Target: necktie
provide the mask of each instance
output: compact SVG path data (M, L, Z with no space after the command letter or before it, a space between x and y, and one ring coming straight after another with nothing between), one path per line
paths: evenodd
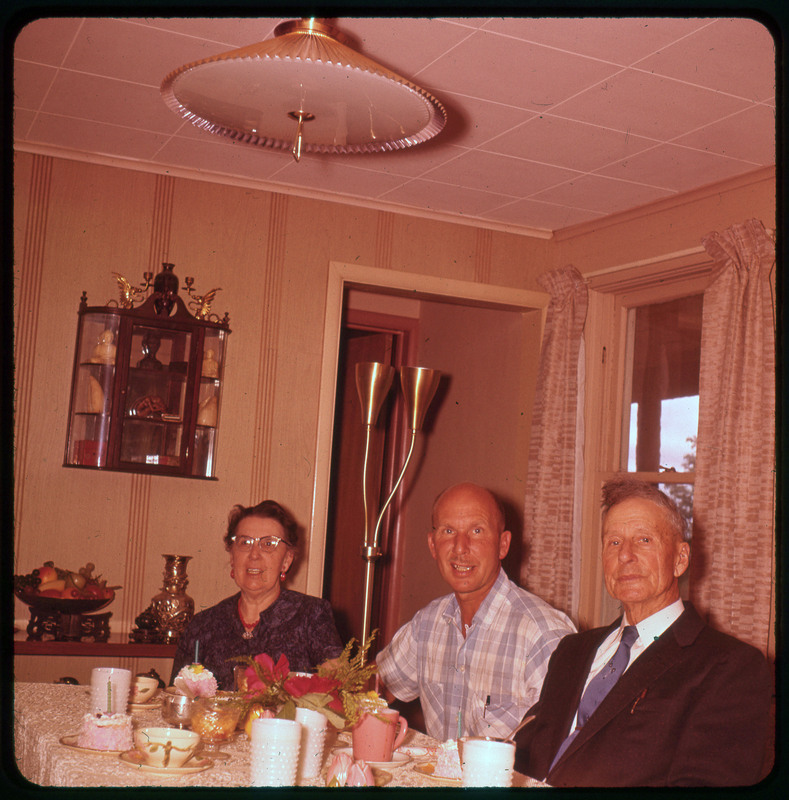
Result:
M634 626L626 626L623 631L619 645L614 655L589 683L581 698L578 709L576 727L564 741L558 751L551 765L551 770L556 763L576 736L579 730L586 722L599 705L628 666L631 647L638 637L638 629Z

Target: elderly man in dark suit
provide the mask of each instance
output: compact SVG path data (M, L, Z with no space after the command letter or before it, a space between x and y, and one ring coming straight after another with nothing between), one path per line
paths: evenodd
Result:
M624 616L612 625L564 637L552 656L539 700L527 714L536 716L517 736L516 769L555 786L750 786L761 779L769 728L772 681L767 661L757 649L707 626L690 603L680 600L678 580L688 567L690 554L685 522L672 500L650 483L617 478L603 488L603 564L607 591L623 605Z

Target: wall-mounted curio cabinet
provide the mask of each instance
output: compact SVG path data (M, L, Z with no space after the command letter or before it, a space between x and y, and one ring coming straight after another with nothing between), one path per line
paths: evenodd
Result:
M146 271L142 285L134 287L122 276L114 272L120 291L120 301L97 307L89 306L84 291L80 303L64 466L199 478L214 478L221 393L229 324L227 313L221 320L209 310L218 288L201 297L192 292L193 279L186 277L187 304L178 295L178 281L171 264L165 264L156 277Z

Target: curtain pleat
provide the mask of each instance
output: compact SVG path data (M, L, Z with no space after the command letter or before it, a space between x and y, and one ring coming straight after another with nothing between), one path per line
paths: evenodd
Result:
M714 278L704 296L700 375L698 443L697 447L690 590L693 601L715 626L768 652L773 617L774 593L772 574L774 547L775 436L775 328L770 276L775 260L775 246L759 220L751 220L703 238L703 245L715 262Z
M576 493L577 449L583 432L579 430L579 393L578 374L582 337L588 304L588 289L581 275L574 267L568 266L539 276L539 283L550 295L542 347L531 430L524 510L524 538L526 557L520 576L521 584L557 608L573 617L576 578L574 574L577 549L574 545L574 505Z

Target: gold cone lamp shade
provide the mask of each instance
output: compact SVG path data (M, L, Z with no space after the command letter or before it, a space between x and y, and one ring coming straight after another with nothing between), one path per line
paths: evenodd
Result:
M400 367L401 384L406 408L407 425L411 431L421 431L426 412L431 403L437 389L441 375L439 371L421 367Z
M446 125L446 110L431 94L346 45L348 39L324 20L311 18L284 22L277 26L271 39L187 64L168 74L161 85L162 98L172 110L201 129L246 144L292 152L298 162L302 152L349 154L393 151L417 145L437 135Z
M375 425L382 405L391 387L395 371L393 367L377 362L360 362L355 365L357 391L361 404L363 425L371 426Z

